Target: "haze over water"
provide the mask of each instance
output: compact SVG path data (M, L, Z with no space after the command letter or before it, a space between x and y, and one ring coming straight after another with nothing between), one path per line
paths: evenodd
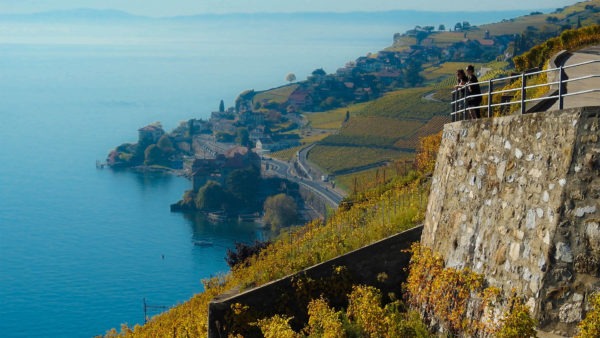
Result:
M394 32L402 32L418 24L447 25L466 19L474 24L511 17L507 13L465 18L455 13L438 17L409 15L334 15L236 16L184 19L97 18L75 19L63 13L48 16L11 18L0 20L0 155L0 254L0 329L2 337L87 337L102 333L125 322L131 325L143 322L142 298L152 304L170 306L188 299L202 289L200 280L227 270L224 258L226 249L236 241L250 241L263 235L251 225L215 225L169 212L169 204L176 202L191 185L186 179L158 174L142 174L95 169L95 161L104 159L110 149L124 142L136 142L138 128L160 120L168 131L189 118L208 118L221 99L231 106L237 94L246 89L262 90L283 84L285 75L292 71L302 80L314 69L322 67L329 73L359 56L390 46ZM216 244L208 248L194 246L192 240L210 240Z

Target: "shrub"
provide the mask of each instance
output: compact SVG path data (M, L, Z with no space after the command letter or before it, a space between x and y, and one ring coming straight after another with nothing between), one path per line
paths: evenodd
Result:
M589 297L589 302L591 309L587 314L584 320L581 321L578 326L579 332L576 337L579 338L596 337L600 337L600 293L595 293Z
M422 172L427 173L433 172L435 165L438 151L441 144L442 133L441 131L435 134L420 138L418 152L415 159L415 162L418 170Z
M381 307L381 294L379 290L370 286L353 286L352 292L349 296L349 303L347 311L348 318L356 322L362 329L367 336L374 337L381 337L386 333L385 316L385 311Z
M253 244L249 244L238 242L235 243L235 250L227 249L226 257L225 259L228 265L232 268L237 265L243 263L247 266L247 259L259 253L264 249L268 247L272 243L269 241L262 242L257 240Z
M515 296L508 300L508 309L505 313L503 322L500 328L494 326L493 320L489 320L489 315L494 313L493 309L500 306L502 302L498 302L499 289L492 287L484 287L484 276L467 269L444 268L444 259L430 249L414 243L411 249L413 255L409 265L410 272L405 286L407 291L409 305L418 312L428 321L434 318L447 330L453 335L459 335L476 336L482 334L502 334L506 337L526 337L535 336L535 323L529 315L527 307ZM467 315L468 308L470 316Z
M595 25L573 30L566 30L558 37L550 39L543 43L532 48L527 52L513 59L515 67L518 71L524 71L531 68L542 67L544 63L552 57L552 55L564 49L569 50L573 50L598 43L600 40L600 25Z
M276 315L270 318L258 320L257 324L265 338L298 338L302 336L291 329L289 323L292 318L285 317L285 316Z
M340 321L341 312L337 312L327 304L327 301L321 297L310 302L308 306L308 312L309 318L307 330L310 336L328 338L341 338L345 337L345 333L343 329L341 319Z
M530 315L529 309L522 301L519 297L513 296L509 301L509 310L505 313L502 321L502 325L497 335L500 338L516 338L537 337L535 326L536 324L534 319Z

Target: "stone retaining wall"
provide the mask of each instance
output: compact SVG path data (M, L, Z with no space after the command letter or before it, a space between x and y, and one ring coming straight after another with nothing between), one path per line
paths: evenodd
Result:
M259 310L261 314L267 316L275 314L277 309L282 307L293 310L297 307L294 303L294 297L284 297L293 293L292 278L299 276L318 279L330 277L334 267L343 266L347 268L353 284L361 284L374 285L380 289L384 295L390 292L394 292L399 296L401 289L401 284L406 281L407 273L404 269L409 265L410 253L403 251L411 247L411 243L418 242L421 236L423 227L419 226L412 229L387 238L349 253L306 269L297 273L272 282L263 286L232 295L223 295L216 298L209 304L208 322L209 338L226 337L228 333L223 324L227 322L225 318L232 304L238 303ZM381 273L385 273L387 277L384 281L376 277ZM298 311L306 311L306 309L296 309ZM281 303L286 301L290 304Z
M446 125L433 179L422 239L423 244L444 255L448 267L467 267L485 275L489 284L500 287L507 296L513 288L528 299L527 303L543 328L572 335L576 323L581 320L584 312L584 303L589 294L600 286L598 275L600 260L600 107L588 107L561 111L457 122Z

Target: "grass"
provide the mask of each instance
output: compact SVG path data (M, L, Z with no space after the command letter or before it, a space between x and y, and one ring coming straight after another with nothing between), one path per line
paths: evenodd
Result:
M296 152L305 147L316 142L320 141L330 135L330 133L318 133L306 132L301 135L301 145L299 146L281 150L276 152L270 153L269 156L270 156L283 161L289 161L295 156Z
M460 31L455 32L447 31L441 32L437 31L430 34L429 38L433 39L435 45L442 47L450 45L461 41L465 39L465 33L467 38L472 40L485 38L486 29L493 36L520 34L530 26L540 30L555 31L559 30L560 26L552 23L548 23L546 19L551 16L556 17L561 20L560 24L566 23L564 19L570 19L569 23L573 25L577 23L577 16L585 11L585 5L591 5L600 6L600 2L596 0L587 2L580 2L569 6L560 12L556 13L533 15L527 15L499 22L476 26L465 32ZM402 51L407 49L412 45L417 44L414 37L403 36L394 45L386 49L390 51ZM582 21L585 24L594 24L596 19L594 15L587 15Z
M365 191L386 183L398 177L406 175L409 171L413 169L413 164L414 156L409 156L403 161L395 161L394 163L381 167L373 168L353 173L336 176L335 179L336 185L348 193L351 193L355 191Z
M430 120L410 136L401 138L393 145L398 148L405 148L416 149L420 138L437 133L437 132L441 131L446 123L450 122L450 116L436 116Z
M287 85L257 93L254 98L254 102L266 102L285 103L288 99L291 94L295 91L299 84L291 84Z
M366 103L360 103L358 104L354 104L346 107L334 109L329 111L316 113L305 113L305 116L309 121L312 128L321 129L339 129L344 121L347 111L351 112L350 113L351 117L358 112L364 107Z
M318 126L322 126L333 121L341 121L345 116L346 109L350 111L350 121L341 128L339 133L327 137L316 147L309 154L311 161L330 173L384 161L395 160L412 156L412 152L405 149L415 149L418 142L418 137L435 128L428 126L428 121L437 116L448 116L450 109L449 103L427 100L422 97L431 92L432 87L399 90L389 93L379 99L346 108L333 110L328 112L308 115L310 120L316 122Z
M272 157L283 161L288 161L295 157L296 152L303 148L305 146L301 145L303 146L299 146L281 150L279 151L268 154L268 155Z
M366 147L358 147L336 146L317 145L308 153L309 160L317 164L323 169L329 173L334 173L338 171L354 168L382 161L387 161L408 158L414 154L393 149Z
M391 46L385 49L387 51L392 51L401 52L409 49L411 45L415 45L416 43L416 38L412 37L404 36L398 40Z
M420 127L424 124L422 120L400 120L386 117L370 116L360 116L353 118L340 130L344 135L367 135L372 134L385 137L396 138L400 135L412 134Z
M395 118L413 118L427 120L436 115L449 114L450 108L447 104L424 99L424 96L430 92L432 88L424 87L420 88L413 88L400 90L391 92L376 100L372 101L364 106L357 114L363 116L381 116Z
M441 77L451 76L454 78L457 69L466 69L469 63L465 62L446 62L442 64L430 67L424 69L421 75L427 80L437 79ZM476 68L480 68L481 64L472 63Z
M322 140L331 134L330 132L320 131L307 131L301 134L301 143L304 145L308 145Z
M270 153L269 156L273 157L280 160L286 161L290 160L295 156L296 152L305 147L309 145L322 140L331 134L327 132L304 131L300 133L301 139L301 145L299 146L281 150L276 152Z
M358 116L351 119L340 131L340 133L329 136L322 141L321 144L332 145L346 145L363 146L386 147L392 147L399 138L405 137L409 137L425 124L422 120L394 119L386 117L370 116Z
M137 325L132 329L124 325L121 329L122 336L133 337L168 337L173 336L206 337L208 323L207 312L208 304L213 298L230 290L239 290L261 285L369 244L415 226L423 218L426 202L422 192L428 191L428 186L421 186L419 177L400 178L383 187L362 192L357 196L353 205L347 210L339 210L329 217L326 223L313 222L301 227L286 230L266 249L256 256L251 257L247 264L240 264L225 275L202 281L204 286L204 291L194 296L190 300L154 317L144 326ZM116 337L119 333L114 329L106 333L106 337Z

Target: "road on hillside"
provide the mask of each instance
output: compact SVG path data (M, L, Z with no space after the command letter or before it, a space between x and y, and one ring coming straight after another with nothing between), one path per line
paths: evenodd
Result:
M597 91L592 93L582 94L564 97L564 109L577 107L590 106L600 106L600 95ZM600 46L592 46L578 51L574 53L564 61L563 66L567 66L593 60L600 60ZM600 75L600 62L598 62L576 67L566 68L565 73L569 79L573 79L588 75ZM592 78L567 83L566 90L567 94L592 89L600 89L600 78ZM558 109L558 102L551 108Z
M293 173L289 163L272 158L267 158L269 159L265 162L269 164L269 172L278 176L300 184L325 198L329 205L336 209L344 197L336 191L327 186L327 182L314 181L302 178Z
M316 182L322 180L322 176L327 176L327 173L323 172L319 167L308 161L308 154L317 144L315 143L303 148L298 151L298 161L301 168L306 171L308 175L311 180ZM337 185L334 189L338 195L344 195L344 193ZM325 182L322 183L325 184Z
M309 164L307 159L308 153L316 144L312 144L303 148L298 151L298 161L301 168L308 177L312 180L319 180L323 174L319 169Z

